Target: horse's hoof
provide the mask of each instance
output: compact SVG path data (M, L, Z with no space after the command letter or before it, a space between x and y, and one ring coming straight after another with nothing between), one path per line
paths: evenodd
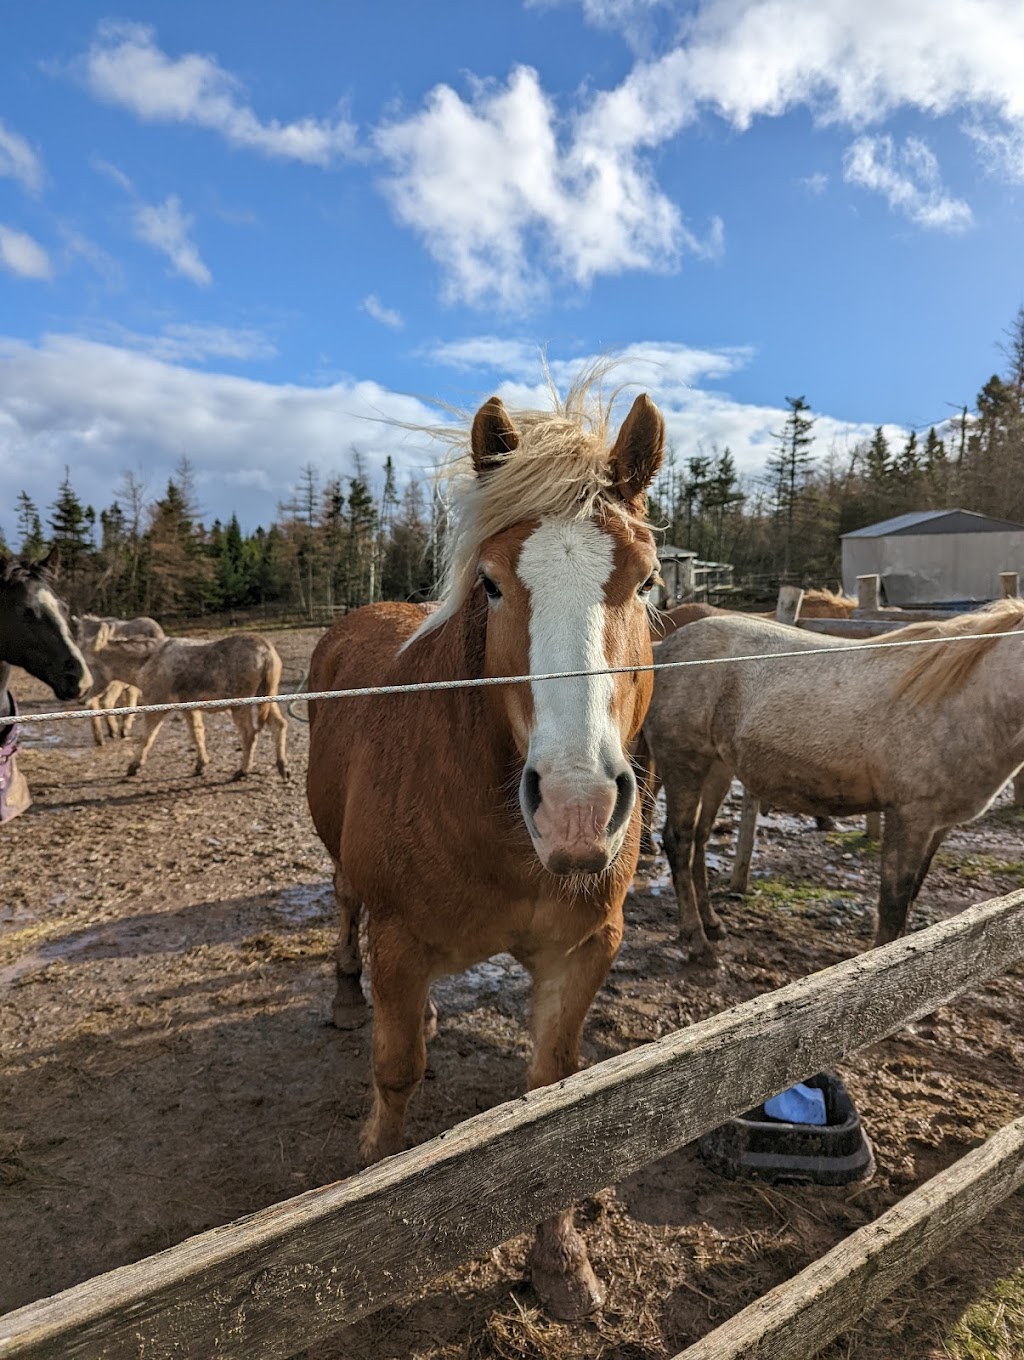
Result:
M724 925L719 920L712 923L705 923L704 927L706 936L709 941L719 941L725 938L728 933Z
M248 772L240 769L233 774L231 782L239 782L245 780L248 776ZM196 773L202 773L202 770L197 770Z
M691 965L702 968L715 969L719 966L720 960L717 952L709 942L696 943L686 937L681 937L681 943L688 949L688 961Z
M288 782L291 778L291 772L287 765L282 762L277 762L277 769L280 776L283 781Z
M140 768L138 764L133 763L128 768L126 773L128 777L133 777L138 775Z
M604 1301L604 1292L588 1260L578 1264L571 1272L562 1272L544 1267L535 1260L531 1264L531 1282L546 1312L556 1320L571 1321L586 1317L599 1309Z
M387 1137L377 1134L367 1125L360 1136L359 1145L359 1157L363 1167L368 1167L385 1158L405 1150L405 1142L400 1134Z
M341 1030L352 1030L361 1028L368 1018L369 1010L357 975L338 973L337 988L332 1004L332 1017L335 1027Z

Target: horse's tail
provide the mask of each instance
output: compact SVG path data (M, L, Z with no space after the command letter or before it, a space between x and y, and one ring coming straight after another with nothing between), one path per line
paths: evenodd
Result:
M269 643L265 643L265 651L260 674L259 685L256 692L265 695L278 695L282 668L281 659L275 648ZM275 705L268 703L257 706L256 729L261 730L266 724Z

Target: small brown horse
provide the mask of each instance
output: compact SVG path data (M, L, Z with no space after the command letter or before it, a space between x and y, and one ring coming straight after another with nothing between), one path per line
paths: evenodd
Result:
M867 652L861 642L806 633L765 620L737 617L700 620L677 632L659 648L659 661L715 661L659 673L644 729L665 785L667 808L665 846L677 892L681 933L698 960L714 958L709 940L721 932L708 892L704 850L716 813L735 774L759 800L796 813L841 816L884 811L877 945L900 936L935 852L950 827L978 817L1024 761L1024 685L1020 681L1024 626L1024 601L1004 600L981 611L941 622L913 624L881 640L882 647ZM916 639L974 637L978 640L909 648L887 645ZM813 653L776 659L773 653ZM1005 633L1019 636L999 644Z
M334 1016L340 1028L361 1023L366 1011L360 986L359 912L367 911L373 1000L373 1107L360 1142L368 1162L401 1150L407 1105L423 1078L430 981L507 950L531 972L533 1055L526 1078L529 1090L557 1081L577 1070L584 1017L620 946L622 906L638 857L640 810L627 749L640 727L651 695L650 672L628 673L479 689L310 703L309 805L318 832L335 863L335 886L341 917ZM645 521L646 489L662 461L664 425L647 396L638 396L609 453L605 411L580 380L554 413L508 412L497 397L483 404L472 423L468 457L461 459L446 596L436 613L412 604L371 605L336 622L318 644L309 667L311 689L649 665L651 649L646 601L656 567L655 545ZM569 1210L541 1223L531 1257L533 1283L552 1313L580 1317L601 1304L601 1292Z
M242 633L211 641L180 638L113 638L104 623L85 652L91 662L105 666L121 683L133 685L141 692L144 703L154 704L277 695L282 666L277 650L261 635ZM273 729L277 770L283 779L290 778L286 758L287 723L276 702L228 709L242 743L242 762L234 777L237 781L251 774L256 740L265 725ZM167 714L147 713L127 774L134 777L142 769ZM188 710L183 713L196 754L195 776L203 775L209 762L205 741L205 727L200 710Z

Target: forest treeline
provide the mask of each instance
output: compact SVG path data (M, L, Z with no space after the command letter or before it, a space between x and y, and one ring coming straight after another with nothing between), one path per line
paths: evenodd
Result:
M324 479L310 463L269 526L244 534L236 517L207 523L197 499L194 468L183 458L160 496L151 499L137 474L125 472L110 504L98 511L80 501L68 470L50 505L38 507L24 491L17 496L15 541L5 547L32 556L58 545L62 561L62 591L74 608L104 614L191 617L253 609L310 616L383 599L427 599L434 593L443 549L444 512L429 480L410 478L400 485L390 458L376 487L357 453L346 470ZM788 411L762 473L740 477L729 449L672 447L651 495L651 521L664 529L664 541L694 550L703 559L734 564L736 581L758 582L765 591L785 580L808 584L835 583L840 575L840 534L905 512L957 506L1024 524L1024 305L1000 345L1007 365L985 383L974 405L943 424L892 443L879 425L872 438L850 449L822 448L815 434L815 414L804 396L786 398Z

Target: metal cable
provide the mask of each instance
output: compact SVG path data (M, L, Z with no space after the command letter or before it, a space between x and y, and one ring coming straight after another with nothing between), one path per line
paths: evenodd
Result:
M18 723L24 724L72 719L220 709L276 703L296 704L300 701L375 697L399 694L427 693L532 683L571 678L584 678L631 673L643 673L697 666L779 660L825 655L851 656L881 649L889 650L918 646L932 646L971 641L996 641L1007 638L1024 640L1024 631L1015 630L1004 633L989 633L875 642L859 642L852 648L824 647L781 652L663 662L640 666L630 665L611 668L565 671L517 676L486 677L363 687L347 689L177 702L102 709L87 708L51 713L19 714Z

